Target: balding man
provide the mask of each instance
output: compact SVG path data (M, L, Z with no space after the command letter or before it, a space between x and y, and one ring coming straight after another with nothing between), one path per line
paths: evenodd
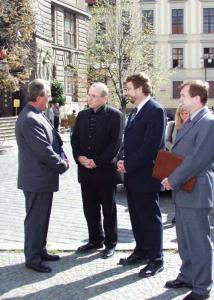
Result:
M46 248L48 228L52 204L53 192L58 191L59 183L59 175L66 171L69 166L68 162L62 148L62 142L58 133L42 112L48 108L48 102L51 95L49 86L47 82L41 79L36 79L31 82L28 87L29 95L28 103L21 112L16 123L16 136L18 147L18 160L19 164L18 173L18 188L22 189L25 197L26 215L24 224L25 236L25 240L24 251L26 263L26 267L34 270L38 272L51 272L51 268L44 261L52 261L59 260L59 255L49 255Z
M121 143L122 133L122 115L120 111L106 105L108 97L108 87L104 84L100 82L92 84L88 93L88 104L89 108L82 111L78 114L76 122L71 139L74 159L78 165L78 179L81 185L84 214L87 222L89 235L89 242L78 248L78 252L85 252L101 248L105 245L105 248L102 254L102 258L106 258L111 257L114 253L115 247L117 243L117 221L115 197L116 188L116 184L120 182L120 178L119 174L116 170L116 163L118 151ZM101 207L103 215L103 225L101 215Z

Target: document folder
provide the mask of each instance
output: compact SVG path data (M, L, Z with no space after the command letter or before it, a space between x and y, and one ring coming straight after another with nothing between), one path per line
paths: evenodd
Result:
M182 163L183 159L182 157L171 152L163 150L159 150L158 154L156 158L155 165L153 170L152 177L157 179L162 180L167 177ZM181 186L181 189L187 192L191 193L193 189L194 185L196 181L196 177L193 177L190 179Z

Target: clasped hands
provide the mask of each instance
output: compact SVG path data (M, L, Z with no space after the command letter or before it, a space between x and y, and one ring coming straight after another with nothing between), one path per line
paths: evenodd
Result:
M97 167L97 166L94 161L93 159L90 159L85 156L80 156L79 155L78 160L82 166L83 165L85 168L92 169L93 169Z
M168 179L169 178L164 178L161 182L161 183L165 189L166 190L173 190L173 189Z
M124 160L119 160L117 163L117 170L121 173L126 173L126 170L124 164Z

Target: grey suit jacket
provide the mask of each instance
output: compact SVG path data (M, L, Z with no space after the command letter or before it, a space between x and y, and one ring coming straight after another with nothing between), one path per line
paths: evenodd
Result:
M172 151L173 152L184 157L182 164L178 167L175 170L169 177L169 181L174 189L173 194L176 204L181 207L200 208L209 208L213 206L214 190L214 116L210 113L208 108L204 107L193 119L186 127L184 127L178 132ZM192 193L188 193L181 190L180 187L185 181L193 176L197 177L196 183Z
M36 192L53 192L58 190L59 184L59 174L63 173L66 169L66 163L61 159L60 154L61 141L57 132L45 118L40 111L39 111L28 103L21 112L17 120L16 127L16 136L18 147L18 159L19 163L18 172L18 188L25 191Z

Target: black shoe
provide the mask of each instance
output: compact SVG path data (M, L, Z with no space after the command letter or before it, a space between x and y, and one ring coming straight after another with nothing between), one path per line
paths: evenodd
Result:
M57 261L61 258L57 255L52 255L47 253L43 253L41 256L43 260L48 261Z
M103 247L103 244L102 243L98 244L94 244L89 242L90 243L84 244L86 245L80 246L77 250L77 252L87 252L91 250L95 250Z
M41 262L38 264L27 263L25 264L26 268L27 268L31 269L37 272L48 273L49 273L53 270L43 262Z
M172 224L176 224L176 217L173 217L173 219L171 221Z
M192 292L190 293L182 299L185 300L203 300L208 299L210 295L208 294L203 295Z
M103 251L102 256L100 256L104 259L106 259L114 255L115 251L115 248L105 248Z
M148 263L148 259L144 257L136 255L137 254L132 253L131 255L126 258L121 258L119 262L120 265L131 265L140 263L142 264L146 264Z
M183 282L177 279L169 281L167 281L165 285L166 288L176 288L174 289L181 288L192 288L192 285L189 283Z
M146 278L152 276L153 276L162 271L163 271L164 267L163 268L163 263L157 262L150 262L147 266L140 270L139 276L142 278Z

